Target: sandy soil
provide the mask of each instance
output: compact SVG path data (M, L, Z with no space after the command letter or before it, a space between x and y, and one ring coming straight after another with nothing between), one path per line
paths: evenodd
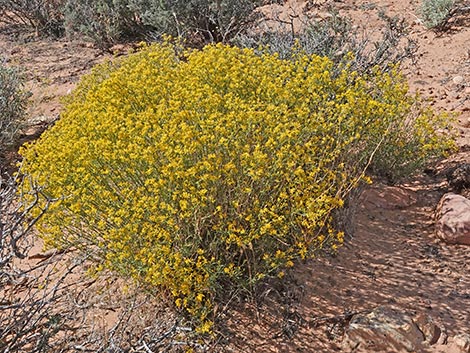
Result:
M437 109L455 113L460 136L458 141L461 151L447 160L434 165L435 175L419 175L394 188L378 183L362 195L356 207L355 231L336 255L330 255L300 264L288 276L288 281L266 285L257 301L249 300L236 303L225 314L226 324L221 327L219 342L213 350L223 352L328 352L341 351L341 339L345 324L351 313L371 310L380 305L390 305L411 314L428 313L451 334L470 333L470 252L468 247L447 245L435 239L433 215L439 199L447 190L444 174L446 168L458 162L470 162L470 25L470 18L461 18L454 23L451 31L438 35L425 29L418 19L416 11L420 1L408 0L378 1L344 0L340 1L290 1L283 8L284 13L302 10L307 4L311 10L323 14L327 5L332 5L372 33L382 30L376 11L383 8L390 15L398 15L406 18L410 37L417 42L418 48L415 62L406 62L403 68L412 90L420 93ZM80 76L107 56L89 45L79 42L42 40L28 36L16 38L5 27L0 33L0 56L5 56L9 63L25 67L29 87L33 91L32 104L29 114L33 122L44 125L57 118L61 107L60 99L75 86Z
M0 31L0 56L5 59L8 64L23 68L26 76L27 84L26 88L32 92L29 115L33 122L42 120L46 122L55 119L59 115L61 104L59 100L73 89L81 76L97 63L103 60L105 54L93 48L93 46L87 43L62 39L57 40L36 38L32 33L17 33L14 27L2 27Z

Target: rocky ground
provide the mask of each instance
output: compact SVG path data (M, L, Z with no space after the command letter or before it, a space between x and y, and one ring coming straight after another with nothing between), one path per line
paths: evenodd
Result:
M470 17L457 18L449 31L437 34L424 28L416 12L420 2L412 0L376 1L344 0L329 2L343 15L351 16L357 25L371 33L380 33L382 24L376 13L382 8L390 15L398 15L406 19L409 36L418 44L414 61L405 62L403 68L412 91L420 93L434 108L455 114L460 151L446 160L436 162L424 173L393 187L379 181L363 193L355 206L354 230L338 253L299 264L283 283L272 283L263 290L257 300L235 301L224 317L226 323L220 330L220 338L212 350L222 352L393 352L404 350L422 352L470 352L470 336L466 345L465 335L470 335L470 248L466 245L449 244L436 237L435 218L436 208L442 196L451 190L445 175L451 167L470 162ZM79 78L95 64L113 55L103 53L84 43L75 41L39 39L29 34L15 35L7 28L0 30L0 53L8 62L25 68L29 88L33 93L29 114L32 126L28 134L33 135L59 116L61 107L60 99L75 86ZM324 15L327 4L323 1L290 1L278 10L287 18L295 18L307 6L312 14ZM370 328L360 331L354 330L375 320L388 331L372 332ZM37 248L29 261L36 261L42 250ZM115 47L117 55L126 52L126 47ZM390 333L396 325L399 332Z

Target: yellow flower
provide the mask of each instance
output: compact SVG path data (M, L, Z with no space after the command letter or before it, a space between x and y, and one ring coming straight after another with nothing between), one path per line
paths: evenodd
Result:
M198 302L202 302L204 297L204 294L200 293L198 293L196 297L196 299Z
M438 156L453 145L450 136L437 133L437 127L447 127L449 118L421 107L416 96L408 96L405 81L394 67L385 72L377 68L368 73L352 72L347 64L337 66L327 58L300 53L292 60L281 60L279 56L223 45L210 45L201 50L183 50L167 42L143 47L138 53L96 66L67 99L61 119L36 142L20 149L24 159L22 172L30 176L22 186L22 195L34 202L34 182L44 186L42 195L31 215L38 215L51 199L58 199L38 222L38 230L48 246L94 249L102 256L103 269L108 268L173 296L177 307L185 310L198 325L198 332L206 333L212 330L210 315L214 299L229 277L232 285L246 287L276 272L282 278L284 268L293 266L296 259L309 257L322 247L336 248L345 236L331 227L335 210L343 206L348 193L362 181L371 182L365 169L397 176L423 164L428 157Z

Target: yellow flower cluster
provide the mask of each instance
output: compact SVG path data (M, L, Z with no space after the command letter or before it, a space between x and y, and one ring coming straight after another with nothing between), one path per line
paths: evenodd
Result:
M365 78L345 67L335 71L330 59L299 54L295 60L287 61L270 54L257 55L251 50L213 44L201 50L185 51L168 43L150 46L129 57L97 67L79 86L69 99L61 120L34 144L23 149L24 171L45 187L45 196L59 199L39 222L40 232L49 245L61 247L73 246L96 253L105 266L171 294L176 304L195 319L201 332L211 331L211 306L229 286L249 285L268 275L283 275L282 269L293 265L296 259L310 257L323 248L334 248L342 242L343 234L332 229L332 211L343 206L343 198L364 176L364 168L372 155L391 142L405 124L416 130L419 139L434 138L421 145L433 153L442 142L433 131L424 131L407 119L414 103L398 74L377 72ZM418 114L419 119L429 126L430 122Z

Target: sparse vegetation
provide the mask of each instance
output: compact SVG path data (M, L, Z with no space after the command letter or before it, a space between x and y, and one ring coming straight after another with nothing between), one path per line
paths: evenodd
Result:
M63 6L66 0L2 0L0 3L0 20L12 24L21 24L33 27L37 34L43 34L60 36L64 33L63 22Z
M463 0L423 0L419 12L424 25L428 28L438 31L442 31L448 28L449 22L451 19L461 14L468 13L470 10L470 2Z
M234 38L232 42L236 45L279 54L282 59L295 58L298 53L314 54L327 57L336 64L347 62L351 69L362 72L366 72L378 67L384 71L391 69L406 59L412 60L416 49L416 44L407 37L405 20L394 17L389 17L382 13L379 13L383 21L384 30L380 38L372 40L369 33L361 32L358 28L353 26L351 20L333 12L330 17L322 20L310 19L303 24L300 30L293 31L293 23L280 22L281 28L275 31L260 31L241 34Z
M35 205L39 191L34 186L30 190L30 197L27 203L16 195L18 180L1 173L0 178L0 319L2 323L0 327L0 351L5 352L19 352L36 342L39 349L30 352L43 352L48 340L55 327L49 326L51 297L54 293L54 286L48 287L46 291L38 288L41 280L47 282L49 273L45 273L43 277L33 275L34 270L25 266L21 267L20 261L25 259L34 242L30 231L43 212L39 212L37 218L29 218L29 212ZM22 296L15 296L19 292ZM42 346L40 342L45 342Z
M447 21L451 18L457 2L456 0L423 0L421 7L419 11L423 21L424 25L428 28L435 28L437 29L442 28L446 25Z
M78 32L91 39L100 46L104 47L127 38L131 35L143 37L153 40L160 40L162 36L169 35L182 38L193 45L199 45L211 42L226 42L250 26L256 18L255 8L261 1L255 0L232 1L193 0L189 1L126 0L114 1L102 0L98 1L80 0L78 1L68 1L65 9L66 28L68 32Z
M2 162L6 152L11 149L13 144L17 143L18 136L25 123L25 112L29 93L24 89L22 76L19 70L15 68L7 66L0 57L0 163Z
M20 23L34 28L38 34L53 34L57 36L65 34L72 36L79 34L94 42L101 48L105 49L114 44L131 38L135 39L139 37L151 40L159 40L165 35L177 36L184 39L193 45L201 45L211 42L227 42L236 35L246 30L257 19L257 14L254 10L260 4L262 0L244 0L240 1L228 0L222 1L204 0L178 1L138 0L100 0L96 1L88 0L28 0L14 1L6 0L0 2L0 14L2 20L12 24Z
M256 7L263 2L260 0L240 0L236 1L232 0L217 1L211 0L184 0L168 1L146 0L129 0L129 8L133 10L141 19L143 23L151 28L151 31L159 37L163 34L181 37L194 42L204 43L217 42L227 42L232 38L241 32L246 31L258 16L254 11Z
M71 0L66 2L64 13L66 33L69 35L76 35L77 33L94 42L99 47L104 49L118 42L126 39L133 35L135 36L141 34L142 28L134 12L129 9L127 0L112 1L106 0Z

